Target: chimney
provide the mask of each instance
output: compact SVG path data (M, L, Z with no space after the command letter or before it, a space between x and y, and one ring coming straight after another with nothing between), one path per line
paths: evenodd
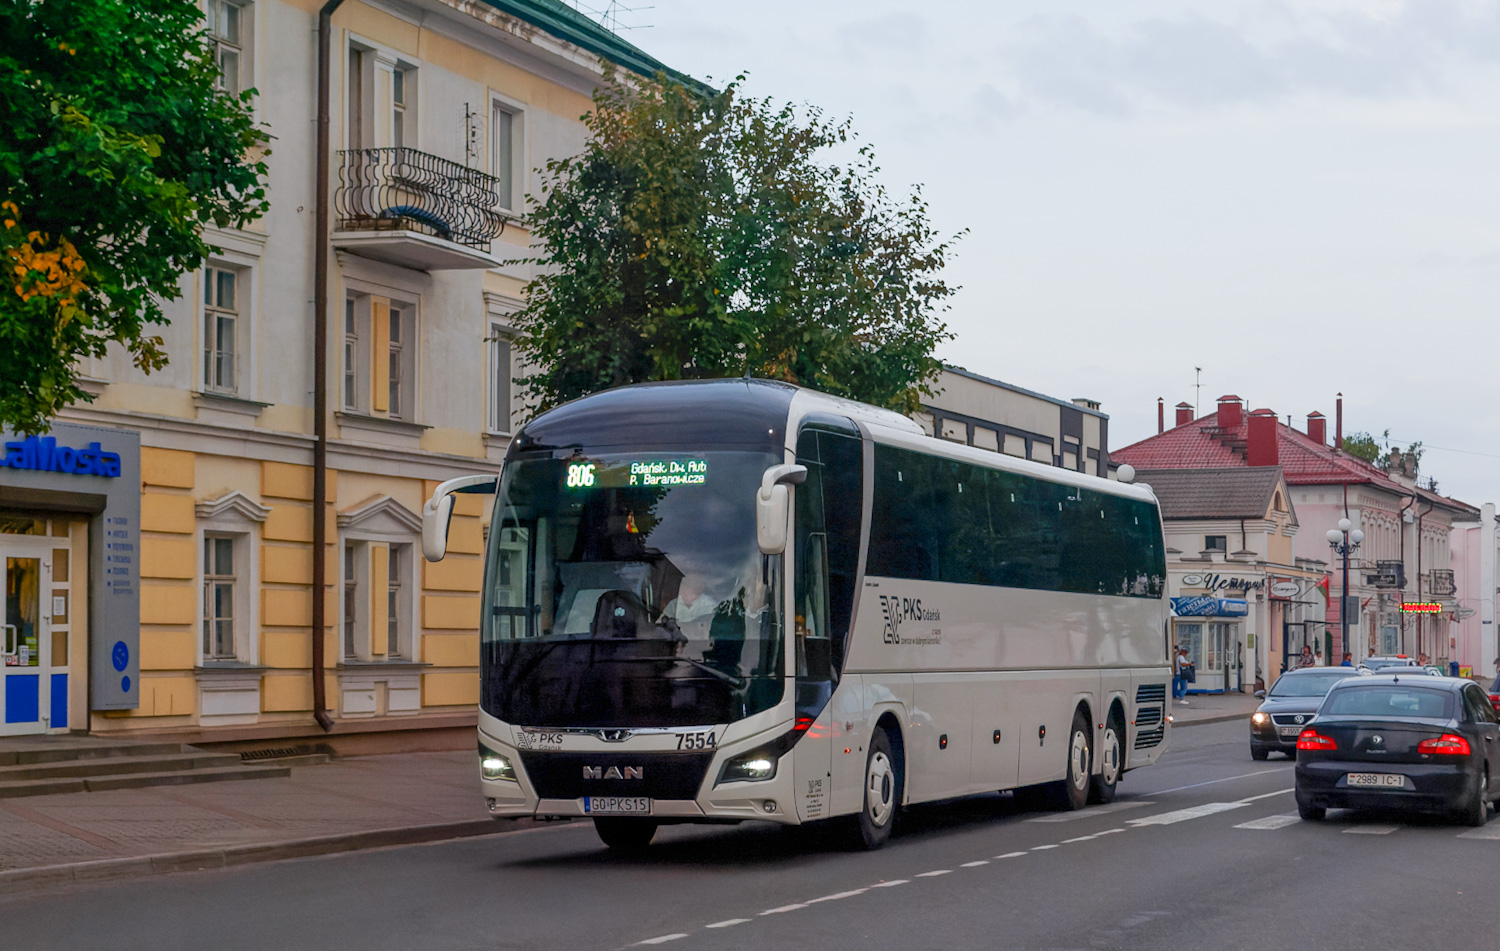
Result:
M1275 466L1279 464L1277 420L1273 411L1262 408L1253 411L1249 417L1247 445L1247 461L1250 466Z
M1159 397L1158 400L1158 432L1159 434L1163 433L1165 428L1164 419L1164 399Z
M1237 431L1242 422L1243 410L1241 399L1235 395L1226 395L1220 397L1217 402L1217 425L1220 430Z
M1343 415L1342 396L1341 392L1337 394L1336 405L1336 424L1335 447L1337 449L1342 450L1343 438Z
M1314 411L1307 416L1307 426L1306 431L1308 436L1321 445L1326 443L1326 418L1319 411Z
M1176 421L1175 425L1179 427L1193 421L1194 415L1194 411L1192 405L1185 402L1181 402L1175 407L1176 411Z

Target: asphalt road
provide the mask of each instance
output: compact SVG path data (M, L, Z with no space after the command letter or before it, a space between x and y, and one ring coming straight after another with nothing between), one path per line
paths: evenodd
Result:
M661 943L677 949L923 949L1308 948L1357 950L1494 946L1493 888L1500 869L1500 819L1476 830L1413 817L1332 812L1323 824L1296 820L1289 761L1252 762L1242 722L1179 728L1161 764L1126 776L1117 803L1076 813L1020 813L1006 796L990 796L912 809L885 850L851 853L821 833L759 825L665 828L644 858L607 854L588 825L554 825L508 835L11 896L0 896L0 947L22 949L333 949L609 949Z

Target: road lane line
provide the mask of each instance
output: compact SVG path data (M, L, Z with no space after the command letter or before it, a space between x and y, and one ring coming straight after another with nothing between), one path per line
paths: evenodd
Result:
M1345 834L1387 835L1398 830L1403 827L1398 824L1360 824L1341 830Z
M1042 845L1034 847L1030 850L1033 851L1046 850L1058 848L1059 846L1056 844L1049 844L1047 845Z
M1097 833L1096 837L1112 834L1121 833L1128 831L1125 827L1117 827Z
M1233 826L1238 829L1261 830L1274 830L1283 828L1301 821L1300 817L1296 815L1272 815Z
M1148 795L1158 795L1198 788L1209 785L1237 780L1282 771L1277 769L1266 769L1245 774L1176 787L1151 793Z
M1259 800L1269 798L1294 792L1296 787L1289 787L1289 788L1242 799L1239 802L1248 804Z
M875 888L883 888L896 886L908 883L910 880L902 879L880 882L870 887Z
M740 918L734 918L706 925L705 927L709 929L720 929L748 922L752 919Z
M643 940L637 943L639 945L660 945L672 941L688 937L689 935L685 933L676 933Z
M1096 835L1086 835L1063 840L1063 844L1071 844L1091 840L1097 837Z
M982 866L989 864L989 860L979 860L965 863L960 866L966 868L970 868Z
M762 916L780 914L808 907L806 903L794 903L763 911L759 914Z
M1130 825L1138 826L1166 825L1210 815L1243 807L1247 803L1237 802L1214 802L1138 819L1126 820Z
M916 877L935 877L949 874L953 871L950 869L942 869L917 874Z
M868 890L868 888L860 888L858 889L837 893L810 900L807 904L813 904L822 902L833 901L855 896L862 894Z
M1011 852L1000 855L994 856L995 859L1005 859L1025 856L1027 853L1023 851L1014 851L1016 852Z
M1030 818L1024 821L1039 823L1049 823L1068 822L1140 807L1155 805L1155 801L1146 801L1130 800L1103 805L1072 812L1047 815Z

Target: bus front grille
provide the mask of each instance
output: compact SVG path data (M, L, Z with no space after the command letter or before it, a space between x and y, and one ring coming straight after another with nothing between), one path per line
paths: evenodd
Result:
M547 799L575 799L585 795L642 796L667 800L691 800L696 798L713 757L712 753L695 754L567 753L524 752L519 755L525 772L538 796Z

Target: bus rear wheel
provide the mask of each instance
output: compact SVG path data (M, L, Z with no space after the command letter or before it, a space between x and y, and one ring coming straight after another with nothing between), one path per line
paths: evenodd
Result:
M1101 738L1101 748L1099 752L1100 773L1092 777L1089 799L1091 803L1102 804L1112 802L1116 796L1117 785L1122 773L1123 759L1123 747L1122 738L1125 734L1123 723L1119 717L1112 711Z
M620 852L639 852L648 847L658 828L658 822L652 819L595 817L594 821L596 832L609 849Z
M901 800L901 772L885 729L877 728L869 745L861 811L858 816L853 838L855 846L868 850L880 849L890 837Z

